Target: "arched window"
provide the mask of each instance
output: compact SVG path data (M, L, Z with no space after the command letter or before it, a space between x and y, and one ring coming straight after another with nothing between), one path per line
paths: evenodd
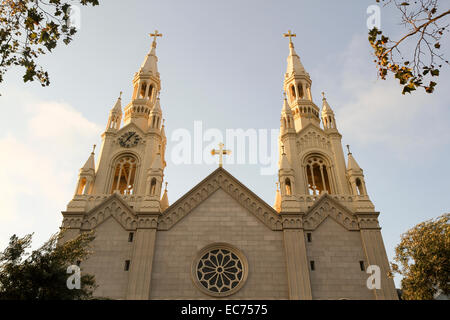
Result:
M145 82L143 84L142 82L140 93L140 98L145 98L145 94L147 86Z
M136 159L131 155L124 155L117 160L114 166L113 182L112 184L111 193L117 191L121 194L133 194L134 192L135 177L136 173L137 163Z
M155 195L156 191L156 178L154 178L151 180L150 191L150 195Z
M363 195L364 193L361 181L358 177L356 180L356 190L358 194L359 195Z
M297 99L296 98L295 88L294 85L291 85L290 90L291 88L291 99L293 100Z
M324 190L331 194L330 177L330 172L329 167L326 162L323 158L317 155L313 155L306 159L306 173L308 181L308 190L311 195L320 195Z
M85 192L85 190L87 182L86 178L82 178L79 183L77 193L77 195L83 195Z
M301 84L299 84L298 87L299 96L302 100L304 97L304 93L303 88Z
M153 90L154 89L153 85L150 85L148 93L148 98L151 99L152 98Z
M291 183L289 178L286 178L285 182L285 186L286 194L287 196L291 196L292 194L292 188Z

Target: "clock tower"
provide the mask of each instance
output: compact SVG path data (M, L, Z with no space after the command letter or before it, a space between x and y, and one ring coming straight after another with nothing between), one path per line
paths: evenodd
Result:
M100 151L96 162L94 152L91 153L85 165L81 168L74 196L63 213L63 228L67 229L63 240L72 238L80 232L96 229L100 223L111 215L122 223L125 229L132 230L134 240L146 244L154 236L151 222L164 210L168 207L167 189L162 196L162 184L164 178L166 139L160 99L161 81L157 66L156 46L156 38L163 36L156 31L150 35L154 38L150 50L133 79L133 92L131 100L122 111L122 92L110 112L106 129L102 135L102 141ZM150 261L146 255L135 252L129 258L134 255L134 260L142 260L131 265L130 274L139 274L144 275L151 271ZM129 298L138 298L146 290L139 287L138 279L123 279L130 287L128 291ZM125 255L136 250L146 250L145 245L138 248L124 248ZM84 263L84 267L96 266L95 257ZM97 279L102 283L102 276L97 275ZM108 277L108 270L103 275ZM102 250L108 249L102 246Z

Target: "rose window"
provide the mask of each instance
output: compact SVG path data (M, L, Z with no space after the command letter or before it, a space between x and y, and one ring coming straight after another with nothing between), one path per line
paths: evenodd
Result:
M221 244L217 244L203 249L194 263L193 270L194 281L201 290L210 295L219 296L225 296L230 295L237 291L243 284L247 275L247 263L245 258L240 251L228 245Z

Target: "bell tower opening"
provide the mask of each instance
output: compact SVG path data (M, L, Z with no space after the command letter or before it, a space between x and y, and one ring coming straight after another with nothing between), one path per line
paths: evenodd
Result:
M323 158L317 155L307 158L305 167L308 183L308 189L310 195L320 195L324 190L331 194L330 177L329 178L330 167Z
M115 163L114 167L112 188L111 189L111 193L118 192L121 194L126 195L134 194L135 176L136 174L137 162L135 157L130 155L124 155L118 159Z

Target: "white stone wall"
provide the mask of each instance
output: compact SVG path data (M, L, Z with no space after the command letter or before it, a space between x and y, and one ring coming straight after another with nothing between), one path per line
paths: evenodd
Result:
M168 231L161 231L157 233L150 297L152 299L208 299L213 298L199 291L193 283L191 275L191 264L198 251L209 244L217 242L229 243L242 251L248 259L249 271L246 283L237 293L225 299L288 299L288 291L283 239L283 233L279 231L272 231L225 192L219 189Z
M99 286L95 292L95 296L102 297L106 297L114 299L125 299L127 290L129 271L124 270L126 260L131 260L132 252L132 243L128 241L129 232L125 230L113 217L110 217L96 228L96 237L92 244L92 250L94 253L86 261L81 264L82 272L90 273L95 275L96 284Z
M305 238L308 260L308 264L312 259L315 263L315 270L310 272L312 295L313 299L375 299L374 293L366 287L366 281L369 276L365 271L361 271L359 261L364 261L366 269L367 267L367 262L364 257L360 233L359 231L349 231L335 221L331 217L327 217L314 231L305 231ZM307 233L312 233L312 242L307 242Z

